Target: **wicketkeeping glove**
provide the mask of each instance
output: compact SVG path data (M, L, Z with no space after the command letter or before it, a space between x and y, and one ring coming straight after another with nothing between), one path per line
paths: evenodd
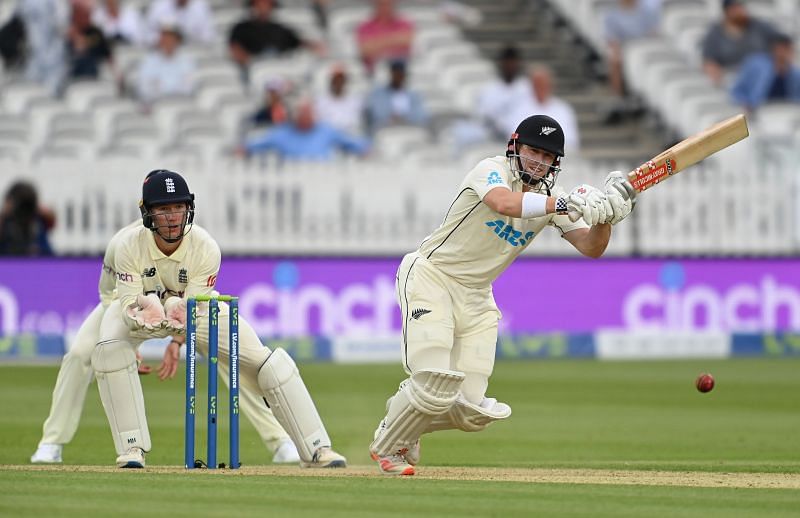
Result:
M166 321L166 328L171 331L181 334L185 332L186 314L187 310L185 300L179 297L172 296L166 300L164 306Z
M157 295L153 294L137 296L136 306L132 306L127 309L127 313L130 318L137 328L143 328L149 330L158 330L164 327L166 318L163 307Z

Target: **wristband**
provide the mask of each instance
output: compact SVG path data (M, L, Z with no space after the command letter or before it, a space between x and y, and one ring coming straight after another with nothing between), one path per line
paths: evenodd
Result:
M548 197L546 195L532 192L524 192L522 200L521 218L526 219L534 218L544 216L547 214L546 205Z
M556 199L555 210L556 214L562 215L568 213L568 206L567 199L563 197L559 197Z

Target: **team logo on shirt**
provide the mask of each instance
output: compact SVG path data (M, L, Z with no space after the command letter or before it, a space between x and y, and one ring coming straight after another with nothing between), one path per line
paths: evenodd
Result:
M146 268L142 273L142 277L154 277L156 274L156 270L155 266L150 268Z
M504 184L504 183L500 175L497 171L493 171L489 173L487 180L487 186L496 185L500 185Z
M188 283L188 273L186 269L182 267L179 271L178 276L178 282L184 284Z
M412 310L411 315L413 319L417 320L422 316L426 314L431 313L431 310L420 308L419 308Z
M514 229L511 225L507 224L502 220L498 219L493 221L488 221L485 223L488 227L492 228L497 236L515 247L520 246L525 246L532 239L535 234L533 231L528 231L523 235L521 231Z

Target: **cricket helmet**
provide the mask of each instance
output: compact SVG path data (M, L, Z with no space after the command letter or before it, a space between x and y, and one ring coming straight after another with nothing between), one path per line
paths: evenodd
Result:
M512 172L526 184L537 189L543 186L549 194L554 185L559 172L561 159L564 155L564 133L559 123L554 119L546 115L533 115L521 121L508 141L508 147L506 155L509 159ZM546 170L542 176L534 176L523 167L519 151L521 144L553 154L555 158L552 164L545 164Z
M187 205L186 217L183 223L184 230L187 225L191 225L194 219L195 199L194 194L190 192L188 185L183 177L176 172L164 169L150 171L144 180L142 188L142 195L139 206L144 226L152 231L156 232L158 228L153 220L152 209L157 206L170 204L183 203ZM180 237L171 241L176 241L183 237L183 231ZM170 243L170 239L164 238Z

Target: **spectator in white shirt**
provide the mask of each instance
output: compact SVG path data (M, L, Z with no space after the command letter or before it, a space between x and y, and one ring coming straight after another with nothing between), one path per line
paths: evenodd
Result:
M109 40L127 43L133 45L143 45L145 40L144 33L144 26L141 14L138 9L131 5L122 6L118 0L102 0L95 5L92 14L92 23L100 29Z
M194 75L195 65L193 58L180 50L182 39L181 33L177 27L169 25L163 25L160 32L160 36L156 48L146 55L139 68L137 78L137 89L139 98L146 106L163 97L192 94L195 83Z
M517 104L523 100L527 100L531 95L531 87L530 82L523 72L523 61L519 50L513 46L507 46L500 51L497 58L498 76L480 91L477 103L477 114L490 129L493 136L504 141L508 139L506 119Z
M317 97L315 102L317 117L321 122L325 122L338 129L353 134L361 134L363 121L363 99L359 96L346 91L348 76L345 66L337 65L331 69L329 81L328 90Z
M178 27L188 43L208 44L213 42L215 38L215 32L212 14L209 6L206 0L154 0L150 5L146 18L148 35L147 36L148 43L153 44L158 38L158 29L164 21L175 21Z
M553 118L559 122L563 129L565 141L565 148L573 151L579 149L580 141L576 114L571 105L553 94L554 86L553 74L550 68L541 64L536 64L531 66L528 77L533 95L515 105L509 113L504 130L506 135L511 135L521 121L530 116L536 114L546 115Z

